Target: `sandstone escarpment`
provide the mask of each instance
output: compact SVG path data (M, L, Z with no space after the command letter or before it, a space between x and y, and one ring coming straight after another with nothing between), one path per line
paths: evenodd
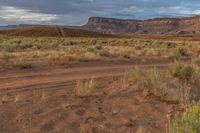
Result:
M109 18L93 17L89 18L88 23L82 27L85 29L104 33L115 34L199 34L200 32L200 16L193 16L195 17L166 18L160 18L144 20L126 20Z

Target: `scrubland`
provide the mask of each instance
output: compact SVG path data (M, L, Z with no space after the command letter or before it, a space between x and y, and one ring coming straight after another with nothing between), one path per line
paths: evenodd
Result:
M21 131L42 132L115 132L159 133L163 132L172 133L198 133L200 130L200 108L199 104L200 96L200 41L195 41L179 40L173 41L171 40L136 38L74 38L36 37L14 37L0 36L0 55L1 89L0 120L0 129L4 132ZM9 126L8 118L16 125L10 129ZM40 117L45 118L40 122ZM15 107L15 110L11 109L11 106Z

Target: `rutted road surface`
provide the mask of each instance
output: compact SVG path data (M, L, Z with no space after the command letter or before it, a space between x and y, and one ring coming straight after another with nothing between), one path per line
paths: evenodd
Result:
M138 62L138 63L134 61L132 62L124 61L104 62L84 63L80 63L75 65L62 67L55 67L57 68L52 67L40 69L20 70L14 70L2 72L0 72L0 88L1 92L0 93L4 91L4 90L17 89L22 89L28 87L37 87L43 85L47 85L55 83L55 84L60 83L77 80L81 79L94 78L104 77L117 76L121 75L126 71L136 66L143 68L162 67L166 67L172 62L169 60L149 60L145 62Z
M36 68L28 70L9 70L0 72L0 132L3 133L76 133L80 132L89 133L98 133L107 132L105 133L117 132L121 133L128 132L136 132L140 127L150 133L160 133L165 132L167 118L165 117L172 107L169 103L162 102L153 97L145 97L142 91L134 87L134 84L130 84L126 89L121 89L119 85L119 76L123 74L126 71L136 66L146 69L147 68L156 67L165 68L172 62L169 60L150 59L145 61L112 61L114 62L107 61L93 62L72 64L67 66L40 68ZM82 99L75 96L75 92L76 80L90 78L95 78L95 89L90 97L84 98Z

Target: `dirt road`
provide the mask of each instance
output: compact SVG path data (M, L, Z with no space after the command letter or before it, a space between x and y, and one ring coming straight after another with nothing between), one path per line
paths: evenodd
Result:
M52 66L47 68L35 68L28 70L9 70L0 72L0 132L5 133L74 133L83 132L88 133L92 132L96 133L125 132L135 132L140 128L144 128L147 132L158 133L165 132L166 116L171 107L169 103L162 102L154 97L145 97L142 91L135 88L133 84L131 84L125 89L121 89L119 85L119 76L132 67L138 66L143 68L158 67L164 68L170 64L170 60L146 59L147 60L123 61L107 61L97 62L77 63L65 66L56 67ZM82 99L75 96L75 92L76 80L89 78L95 78L95 82L96 86L94 91L90 97L84 98Z

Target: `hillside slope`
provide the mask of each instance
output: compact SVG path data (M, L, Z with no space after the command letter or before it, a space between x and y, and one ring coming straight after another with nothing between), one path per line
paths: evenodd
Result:
M20 28L5 30L0 30L0 34L4 35L13 36L17 36L34 37L108 37L106 36L110 37L113 35L109 35L101 33L79 29L68 28L62 27L51 27L43 26L45 27L40 26L42 27L34 27L24 28Z

